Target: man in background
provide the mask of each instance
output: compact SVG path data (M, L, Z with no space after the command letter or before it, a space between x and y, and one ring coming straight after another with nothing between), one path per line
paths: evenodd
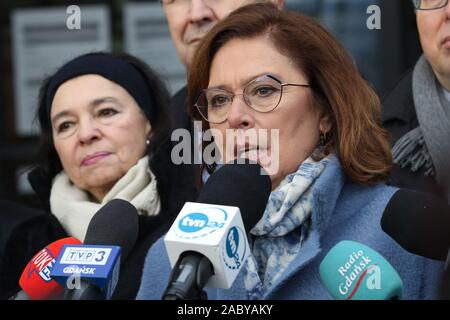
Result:
M395 166L390 178L390 183L397 186L435 194L446 200L450 203L450 6L448 0L440 1L427 1L413 0L416 11L416 18L423 54L419 59L414 68L404 76L391 92L383 100L383 124L388 130L392 139L394 162Z

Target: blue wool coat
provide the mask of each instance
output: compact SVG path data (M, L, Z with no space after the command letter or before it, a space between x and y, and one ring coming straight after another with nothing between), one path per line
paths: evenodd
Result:
M366 245L377 251L389 261L398 273L403 281L404 286L403 299L437 299L440 279L442 275L443 263L411 254L403 249L381 229L380 223L383 212L390 199L398 189L381 184L371 187L357 185L346 178L337 158L333 157L327 167L315 183L313 187L312 223L310 232L297 256L289 265L282 276L267 291L263 299L309 299L320 300L332 298L321 282L319 274L319 266L324 257L333 246L343 240L353 240ZM162 238L156 242L147 255L137 299L160 299L167 285L171 268ZM209 299L238 300L247 299L242 269L230 289L206 289Z

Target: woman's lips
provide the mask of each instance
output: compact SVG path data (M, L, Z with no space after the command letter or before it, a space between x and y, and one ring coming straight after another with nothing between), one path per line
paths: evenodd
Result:
M249 149L251 150L246 150L242 152L241 151L237 158L246 158L254 162L258 163L262 166L270 166L271 162L271 158L269 157L268 150L266 149Z
M92 165L112 154L109 152L97 152L84 158L82 162L82 166L87 166Z
M444 38L441 44L442 46L446 48L450 48L450 36L449 36L445 38Z

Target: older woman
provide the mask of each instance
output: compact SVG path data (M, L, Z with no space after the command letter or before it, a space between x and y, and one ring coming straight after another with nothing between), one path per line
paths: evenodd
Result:
M169 96L163 84L152 70L141 61L131 56L100 53L92 53L77 57L63 66L45 82L41 89L38 117L42 136L41 157L38 167L31 172L30 181L45 206L51 213L46 222L61 232L37 236L29 242L34 243L38 237L59 238L69 235L83 241L89 224L93 216L105 203L116 198L127 200L137 208L139 215L139 235L135 246L122 266L119 283L113 298L129 299L135 297L146 252L150 246L167 228L186 200L192 200L194 187L183 189L182 173L170 163L170 129L167 111ZM22 261L21 270L28 261ZM177 183L171 183L176 175Z
M380 107L378 98L361 77L346 52L331 35L313 20L297 13L281 12L271 5L259 4L240 8L215 27L200 45L189 73L189 99L193 116L204 120L204 127L213 129L213 135L225 162L242 155L260 162L263 167L269 167L274 161L278 161L277 170L271 173L273 190L261 219L250 232L252 254L230 290L207 289L209 299L327 299L332 298L320 282L319 265L328 251L341 240L353 240L370 246L388 259L403 279L405 299L434 298L438 288L435 277L443 265L408 253L380 230L380 219L386 204L397 190L380 183L388 176L391 160L386 133L379 127ZM138 299L159 299L164 291L170 270L163 245L160 240L152 248L147 258L140 290ZM238 134L251 130L267 130L279 130L279 141L271 140L264 147L238 142L232 153L226 153L227 129ZM270 155L278 148L280 155L278 159Z

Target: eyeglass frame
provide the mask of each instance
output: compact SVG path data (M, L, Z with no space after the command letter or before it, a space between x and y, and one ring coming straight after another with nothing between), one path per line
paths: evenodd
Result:
M418 8L418 6L420 7L421 1L422 0L418 0L416 1L412 0L414 7L417 10L425 11L436 10L441 9L447 6L449 2L449 0L445 0L445 2L442 6L434 8L427 8L429 9Z
M283 91L284 87L288 86L305 87L311 88L313 86L310 84L284 83L278 79L274 76L269 74L265 74L260 76L259 76L252 80L247 83L244 87L241 94L235 94L223 89L214 89L216 90L220 90L231 94L231 100L230 107L234 100L234 97L242 95L244 103L253 110L260 113L267 113L271 112L276 109L279 105L281 101L283 95ZM262 111L258 110L251 106L248 100L244 94L246 88L251 84L262 77L267 77L279 83L281 87L280 96L278 101L276 105L271 109L266 111ZM194 105L197 109L203 119L209 123L218 124L224 123L228 118L228 113L224 120L219 122L215 122L208 120L201 110L201 108L205 108L198 105L198 101L202 94L204 94L208 89L203 89L197 96L196 101ZM208 108L208 106L205 107Z

